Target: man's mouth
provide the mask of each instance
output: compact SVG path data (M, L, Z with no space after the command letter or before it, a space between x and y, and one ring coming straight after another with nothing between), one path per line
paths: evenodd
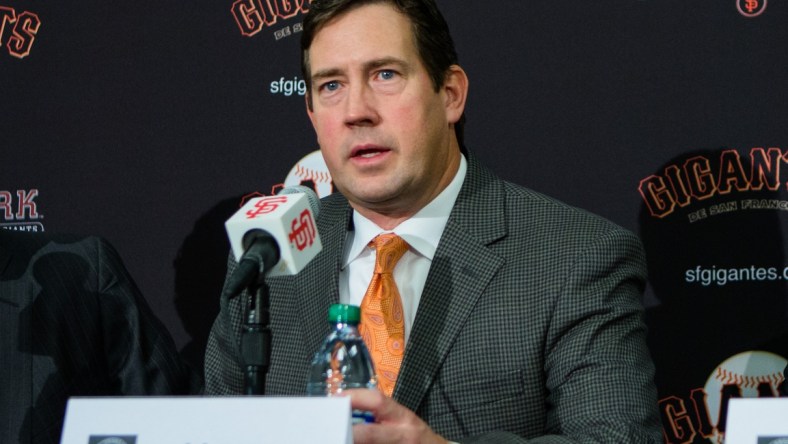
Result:
M381 154L382 153L389 151L389 149L381 147L371 146L366 146L364 147L360 147L353 150L351 157L371 158Z

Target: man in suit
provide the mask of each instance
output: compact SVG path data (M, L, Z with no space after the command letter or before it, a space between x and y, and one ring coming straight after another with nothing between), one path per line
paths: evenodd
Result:
M405 346L392 397L371 389L350 392L352 407L374 412L376 424L354 426L354 442L585 442L657 442L661 441L652 366L646 345L640 298L646 276L643 250L636 236L602 219L496 177L463 147L461 126L468 87L467 76L459 65L447 25L432 0L315 0L305 18L302 37L302 65L308 84L307 108L325 160L339 193L323 199L318 225L324 249L299 275L267 279L271 294L272 358L266 386L267 394L303 395L310 359L327 332L326 313L331 302L362 304L362 328L365 293L376 256L369 244L380 233L395 233L409 244L393 273L401 298ZM206 392L238 395L244 381L232 337L237 336L243 316L243 294L216 320L206 352ZM231 257L228 272L236 266Z
M175 345L165 327L153 314L123 265L116 251L105 241L99 238L9 231L0 229L0 370L0 441L4 443L59 443L67 399L72 396L131 395L163 395L200 393L201 377L190 369L179 357Z

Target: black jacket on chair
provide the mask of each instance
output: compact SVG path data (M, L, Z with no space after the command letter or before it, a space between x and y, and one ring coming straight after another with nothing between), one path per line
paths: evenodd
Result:
M174 343L165 326L155 317L126 270L116 250L104 240L94 237L53 236L42 233L22 233L0 229L0 443L59 443L67 400L72 396L169 395L201 392L201 379L180 358Z

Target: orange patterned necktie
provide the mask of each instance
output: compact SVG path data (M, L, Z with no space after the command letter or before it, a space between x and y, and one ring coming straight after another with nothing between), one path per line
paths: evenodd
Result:
M361 319L359 330L371 354L378 378L378 387L387 397L392 395L404 352L404 337L405 331L404 316L401 298L392 274L397 262L408 249L408 244L400 237L392 233L379 235L370 242L369 246L376 250L375 270L372 279L361 303Z

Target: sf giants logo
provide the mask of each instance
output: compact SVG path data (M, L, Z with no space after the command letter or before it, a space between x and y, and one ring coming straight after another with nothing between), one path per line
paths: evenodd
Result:
M287 202L287 196L278 196L259 200L255 204L255 209L247 211L246 214L247 219L253 219L262 215L270 213L274 211L278 208L280 204Z
M766 8L767 0L737 0L737 8L740 13L746 17L755 17L763 13Z
M783 182L788 166L788 152L775 147L769 148L756 147L751 149L748 158L744 158L736 150L728 149L721 151L717 160L704 156L696 156L688 159L681 165L669 165L662 174L651 175L640 182L639 191L651 215L657 218L663 218L671 214L680 207L685 207L694 202L700 202L715 196L748 191L758 191L766 189L777 192L782 186L788 186L788 182Z
M41 23L38 15L27 11L17 14L13 8L0 6L0 44L6 33L6 24L10 30L6 45L9 54L20 59L29 55L36 36L39 30Z
M782 392L785 381L783 371L787 361L781 356L766 351L749 351L732 356L719 365L711 373L704 387L693 389L688 399L676 396L670 396L659 401L659 407L662 417L664 441L668 444L685 444L705 442L717 444L723 444L727 421L728 404L731 398L777 398Z
M308 5L312 0L236 0L232 6L231 11L242 34L247 37L251 37L258 33L266 26L270 27L276 24L279 19L289 19L300 13L304 13L308 12Z
M317 231L311 214L309 210L305 209L300 215L300 216L292 221L291 227L292 231L289 235L290 242L295 245L298 250L302 251L306 248L312 245L315 239Z

